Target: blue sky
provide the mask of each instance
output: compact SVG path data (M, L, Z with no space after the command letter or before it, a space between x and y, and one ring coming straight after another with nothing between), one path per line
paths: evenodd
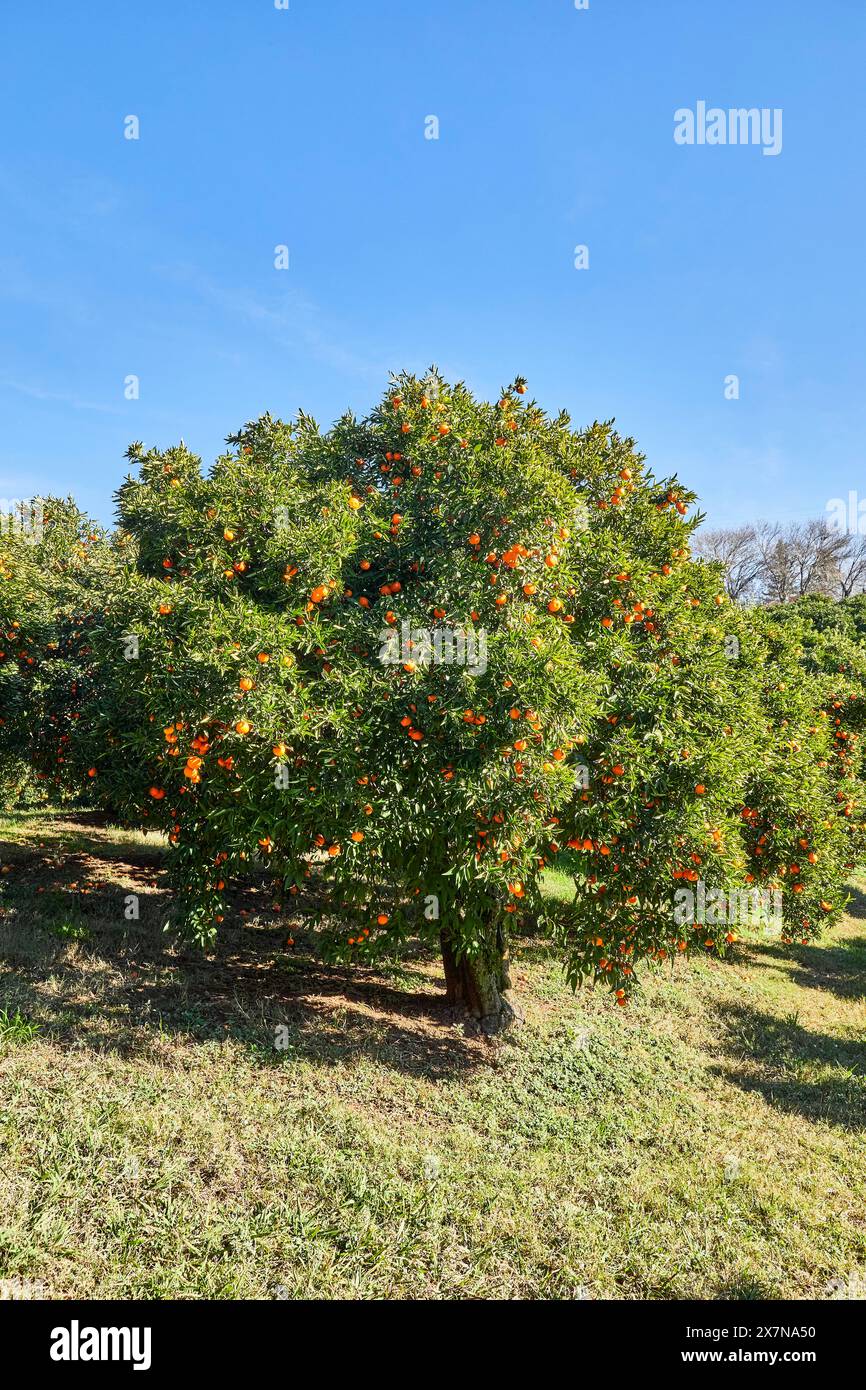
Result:
M389 369L439 367L488 396L519 372L548 410L568 409L577 425L613 416L661 473L675 471L698 492L713 524L822 515L828 498L866 487L866 313L863 266L866 10L854 0L592 0L584 12L566 0L295 0L283 12L269 0L149 0L146 4L17 2L0 16L0 497L69 491L106 521L131 439L163 447L181 438L210 462L227 434L266 409L288 418L301 406L326 424L349 406L362 413L383 391ZM783 150L774 158L755 146L677 146L673 112L701 100L718 107L782 108ZM124 140L124 117L139 116L140 140ZM275 245L289 245L290 269L274 269ZM724 378L739 375L740 400L725 400ZM589 270L574 269L575 245L589 246ZM124 378L140 377L140 399L124 399ZM426 116L439 117L439 140L424 139Z

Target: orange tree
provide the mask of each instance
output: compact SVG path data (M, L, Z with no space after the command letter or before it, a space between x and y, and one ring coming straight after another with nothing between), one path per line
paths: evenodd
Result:
M43 789L60 797L71 788L79 795L77 762L71 748L75 726L95 689L93 653L87 636L107 591L113 549L102 528L79 510L72 499L49 498L40 504L38 526L25 529L8 526L9 518L0 518L0 779L5 799L10 802L33 790L33 776Z
M521 378L490 404L430 373L424 380L401 375L366 420L345 417L324 434L303 414L290 426L265 416L241 430L207 477L189 450L129 451L139 470L119 491L118 569L111 569L86 627L94 668L62 766L116 815L167 830L182 924L205 943L224 919L227 888L252 865L265 866L289 895L315 879L321 949L333 956L368 961L414 935L440 943L450 1000L491 1032L515 1016L507 956L512 930L529 921L547 927L561 948L570 980L599 976L625 1003L639 962L698 949L724 951L737 936L733 922L685 921L673 911L677 889L769 886L782 894L785 934L808 938L842 908L844 874L861 846L859 761L838 762L827 671L807 662L797 634L726 603L718 571L689 558L693 495L672 479L655 480L632 445L603 424L579 433L525 399ZM575 884L574 903L551 908L541 894L543 871L566 855Z

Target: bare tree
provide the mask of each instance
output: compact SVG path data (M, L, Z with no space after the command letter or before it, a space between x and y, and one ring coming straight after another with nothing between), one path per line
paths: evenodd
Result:
M786 603L796 597L796 567L785 529L778 523L761 522L756 528L756 540L761 560L759 582L762 601L772 603Z
M831 528L826 519L822 518L801 524L793 524L786 529L785 540L788 548L796 596L815 593L831 596L837 588L840 566L849 551L851 539L847 533Z
M762 559L754 526L746 525L737 527L698 532L695 538L694 550L697 555L705 560L719 562L724 566L726 590L731 599L738 602L745 602L756 596L756 586L762 569Z
M849 536L848 550L838 558L834 597L847 598L854 594L863 592L866 587L866 536Z

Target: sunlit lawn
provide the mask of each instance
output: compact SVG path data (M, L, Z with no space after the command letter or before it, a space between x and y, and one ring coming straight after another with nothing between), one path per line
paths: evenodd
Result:
M793 947L757 940L726 963L705 959L649 971L637 1002L619 1011L604 991L569 992L544 944L524 940L515 972L529 1021L504 1043L466 1037L444 1014L438 962L421 952L378 974L322 967L309 956L302 918L275 917L264 894L250 887L212 957L179 948L162 930L169 905L159 837L108 830L95 819L18 813L0 822L0 1278L40 1281L48 1296L269 1298L278 1297L822 1298L866 1268L866 898L823 946ZM566 874L548 879L548 892L564 897L571 885ZM140 898L140 920L126 920L123 907L132 892Z

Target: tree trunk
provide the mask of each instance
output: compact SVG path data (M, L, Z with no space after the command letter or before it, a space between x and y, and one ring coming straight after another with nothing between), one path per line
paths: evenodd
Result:
M491 1035L523 1021L523 1012L512 996L509 969L501 933L497 931L495 941L486 953L470 957L466 953L459 957L448 931L443 928L440 938L445 977L447 1002L456 1011L465 1016L472 1030Z

